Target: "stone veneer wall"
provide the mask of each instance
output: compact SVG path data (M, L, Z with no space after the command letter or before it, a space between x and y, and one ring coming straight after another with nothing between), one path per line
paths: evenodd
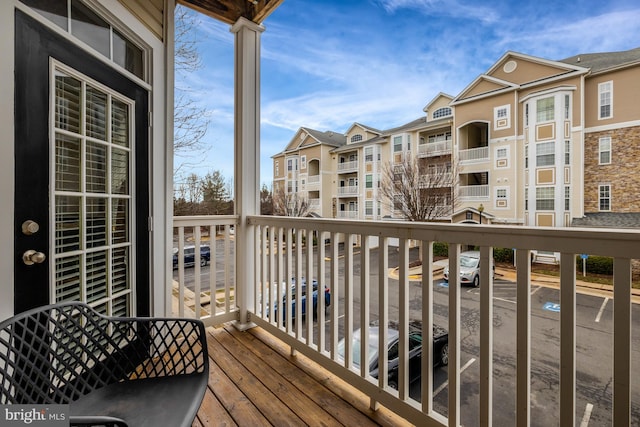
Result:
M584 209L585 213L592 213L599 212L598 190L600 184L611 184L611 212L619 213L640 212L640 126L623 128L608 131L598 132L585 134L585 149L584 192L585 196ZM599 137L611 136L611 165L598 165Z

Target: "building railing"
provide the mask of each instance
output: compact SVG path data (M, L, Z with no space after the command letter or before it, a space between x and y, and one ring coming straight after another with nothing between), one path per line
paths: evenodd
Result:
M346 211L338 211L337 213L337 217L341 219L357 219L358 217L358 211L356 210L348 210Z
M458 191L459 197L466 200L481 199L483 200L489 198L489 185L472 185L470 186L459 186Z
M421 157L438 156L442 155L451 154L452 150L452 140L442 141L429 143L419 144L418 147L418 156Z
M317 198L313 198L315 199L309 199L308 202L309 206L309 210L316 213L320 213L321 203L321 199Z
M443 168L437 168L437 170L433 171L428 170L426 175L420 176L419 181L419 187L424 189L425 188L429 189L432 188L444 188L453 186L453 175L451 172L447 172L447 169Z
M465 162L470 161L468 162L479 161L485 161L489 159L489 147L485 146L486 147L481 147L469 149L460 149L458 153L458 157L461 162Z
M224 233L218 244L233 247L232 226L245 227L244 234L255 259L250 282L237 284L250 320L291 346L292 354L298 351L369 396L372 409L380 403L418 425L461 426L463 417L471 417L481 425L492 425L495 413L505 408L493 404L494 382L499 382L505 369L513 371L512 379L498 383L500 395L514 397L511 425L530 426L537 411L557 410L557 425L576 425L576 414L581 412L576 391L581 377L592 377L582 369L611 369L611 382L603 385L601 400L611 416L611 425L631 425L632 396L639 391L631 382L631 329L632 261L640 259L640 231L426 223L391 221L364 221L258 216L248 216L246 225L236 224L236 217L197 217L173 219L179 243L193 233L196 246L206 240L196 230L223 226ZM614 308L610 340L613 350L604 352L606 358L577 366L576 350L577 311L585 308L576 304L576 254L596 255L613 258ZM532 316L534 288L530 261L532 250L560 253L558 298L557 328L544 332L557 334L557 338L546 338L544 346L558 349L557 381L546 379L554 397L549 409L542 406L540 395L534 396L530 387L538 372L535 356L539 350L532 341L532 329L538 321ZM480 248L480 284L473 309L460 306L464 291L459 280L461 251L470 246ZM515 250L513 296L509 301L494 293L493 248ZM409 335L414 324L422 323L421 399L415 400L409 380ZM388 380L387 350L388 329L382 328L373 342L364 325L397 325L399 337L399 373L393 389ZM215 324L237 316L233 270L214 286L221 296L220 313L206 315L207 324ZM433 324L448 329L448 366L445 383L441 383L442 371L433 370ZM435 275L434 242L448 243L449 283L443 292ZM501 359L505 350L494 346L495 322L513 322L513 348L507 361ZM353 363L365 351L353 351L358 346L378 349L378 378L371 377L367 363ZM471 385L461 359L472 351L477 373ZM416 268L411 261L410 243L421 242L422 265ZM470 414L460 412L463 399L472 399L478 412ZM217 254L226 265L233 257L228 250ZM309 283L318 281L316 294L311 285L302 290L291 285ZM436 395L446 387L448 398L436 401ZM505 307L514 307L512 316L503 319ZM477 346L467 344L472 333L477 339ZM203 271L197 266L192 269L196 275ZM331 303L324 309L327 296ZM202 283L194 286L202 292Z
M359 186L357 185L349 185L342 187L338 187L338 194L339 196L352 195L358 195L359 191Z
M337 170L338 172L342 172L353 171L358 170L358 161L356 160L354 161L350 161L346 162L338 163Z
M309 175L307 179L307 183L310 184L318 184L320 181L320 175Z
M186 316L199 318L217 324L237 319L237 308L235 302L236 285L235 280L235 233L238 223L237 216L173 216L173 279L171 289L172 313L177 316ZM193 246L195 250L193 258L185 256L185 248Z

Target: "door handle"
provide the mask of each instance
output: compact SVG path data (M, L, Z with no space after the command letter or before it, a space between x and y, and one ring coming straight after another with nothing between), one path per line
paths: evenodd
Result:
M33 250L29 250L25 251L22 258L25 265L30 265L43 263L46 259L46 255L44 253Z
M38 232L39 230L39 224L34 221L30 220L25 220L27 221L24 221L21 227L23 234L28 235L32 235Z

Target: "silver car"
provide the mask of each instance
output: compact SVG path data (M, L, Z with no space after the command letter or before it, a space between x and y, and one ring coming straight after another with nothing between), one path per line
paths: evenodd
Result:
M459 259L460 265L459 269L460 273L460 280L461 284L471 284L475 287L478 287L480 283L480 251L466 251L461 253ZM444 280L448 282L449 280L449 268L447 265L444 269ZM491 263L491 268L495 274L495 266L492 258Z

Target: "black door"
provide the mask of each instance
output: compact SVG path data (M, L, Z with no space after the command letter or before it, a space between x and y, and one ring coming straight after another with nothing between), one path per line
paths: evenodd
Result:
M149 94L147 90L64 38L50 31L20 11L16 11L15 76L15 243L15 313L54 302L73 300L85 301L108 315L149 315L150 305L148 220L149 216L148 135Z

